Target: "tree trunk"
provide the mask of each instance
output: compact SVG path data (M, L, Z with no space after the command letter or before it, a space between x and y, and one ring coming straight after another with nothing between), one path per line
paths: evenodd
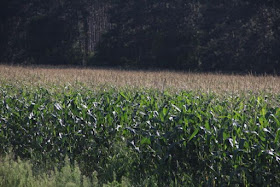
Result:
M89 53L89 29L88 18L84 13L83 17L83 21L84 35L84 53L83 62L83 66L86 66L87 64Z

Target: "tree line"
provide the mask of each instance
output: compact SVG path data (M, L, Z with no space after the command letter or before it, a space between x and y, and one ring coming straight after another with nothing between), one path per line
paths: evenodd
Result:
M280 1L274 0L152 0L52 0L45 1L41 0L1 0L0 5L0 52L1 62L27 64L49 64L54 65L58 64L71 65L119 67L136 68L149 68L172 69L200 71L250 72L263 73L278 73L280 69Z

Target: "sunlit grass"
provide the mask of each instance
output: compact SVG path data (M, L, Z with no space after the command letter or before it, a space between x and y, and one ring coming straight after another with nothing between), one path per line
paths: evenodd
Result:
M67 85L74 86L79 86L82 84L88 88L95 89L105 87L113 87L118 89L122 88L139 89L144 88L162 90L183 91L197 91L204 92L227 93L231 93L252 92L257 93L261 92L272 93L280 93L280 77L272 76L254 76L249 74L247 75L229 75L205 73L177 72L167 71L129 71L123 70L101 69L68 68L64 67L57 68L53 67L35 67L29 66L25 67L0 65L0 81L18 84L46 86L53 87L54 85L59 86L63 86Z

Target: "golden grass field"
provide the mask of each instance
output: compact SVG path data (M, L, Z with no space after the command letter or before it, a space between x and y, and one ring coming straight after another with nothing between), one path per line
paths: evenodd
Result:
M190 90L197 91L222 93L227 92L245 92L249 91L256 92L280 93L280 77L274 76L233 75L214 74L206 73L200 73L161 71L130 71L106 69L97 69L52 67L12 66L0 65L0 82L5 83L9 82L18 84L46 86L57 85L57 86L70 85L74 86L82 84L92 89L102 86L106 86L118 88L146 88L159 89L161 90L166 89L178 91L183 90L189 91Z

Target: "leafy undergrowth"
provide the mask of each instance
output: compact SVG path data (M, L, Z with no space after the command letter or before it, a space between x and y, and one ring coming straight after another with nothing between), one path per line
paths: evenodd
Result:
M69 158L72 172L78 173L76 182L70 181L75 186L82 186L83 178L92 187L94 180L98 185L161 186L215 186L228 185L255 186L280 185L280 113L279 104L280 97L276 95L258 95L254 94L240 95L233 95L227 94L223 96L193 92L181 92L177 94L150 90L128 91L113 90L93 91L85 88L77 89L68 88L53 90L36 87L14 87L6 85L0 88L0 149L4 156L11 148L14 155L30 162L14 162L20 165L15 167L11 163L10 174L1 171L0 179L5 182L17 180L14 168L19 167L27 167L25 176L29 176L29 171L43 170L42 175L36 176L30 175L35 184L44 184L46 177L51 178L50 182L59 186L57 179L61 178L59 173L47 171L63 171L63 167L68 167L64 159Z
M41 170L35 172L34 169L35 168L33 164L27 161L23 161L19 158L15 161L11 155L7 155L5 158L1 159L0 172L0 186L11 187L32 187L30 186L39 187L55 187L53 186L62 187L73 187L79 186L83 187L98 186L108 187L113 186L122 186L126 187L130 186L130 182L124 178L119 182L114 179L113 182L108 182L110 183L99 185L97 177L97 173L93 171L92 175L87 177L81 174L79 167L75 165L71 165L68 158L65 159L65 164L60 168L55 168L46 172Z

